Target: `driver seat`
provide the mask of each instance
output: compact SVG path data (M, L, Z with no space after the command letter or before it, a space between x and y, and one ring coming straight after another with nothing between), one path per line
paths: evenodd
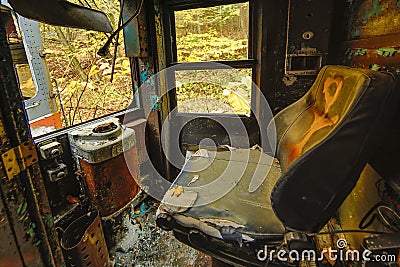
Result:
M189 158L171 187L165 195L157 214L157 225L166 230L172 230L177 239L220 260L234 265L261 266L266 264L257 258L257 252L263 249L265 245L276 247L280 245L288 232L307 233L318 233L335 213L355 185L365 165L380 144L389 121L395 111L397 98L395 77L388 73L338 66L325 66L319 73L310 90L300 99L276 115L270 124L269 130L276 129L277 143L275 155L270 155L258 149L208 150L200 149ZM275 266L283 266L279 262Z

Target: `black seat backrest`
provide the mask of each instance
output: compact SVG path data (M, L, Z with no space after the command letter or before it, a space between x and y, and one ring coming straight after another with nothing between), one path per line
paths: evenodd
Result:
M394 113L397 96L395 89L395 78L387 73L357 69L341 66L326 66L320 72L310 90L299 100L276 115L274 119L277 131L277 154L283 173L281 177L275 185L271 198L274 211L286 227L300 231L311 232L318 232L335 213L355 185L362 170L370 156L378 146L387 123L385 123Z

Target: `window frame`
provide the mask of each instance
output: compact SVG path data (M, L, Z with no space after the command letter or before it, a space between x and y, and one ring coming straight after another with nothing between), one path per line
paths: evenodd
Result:
M174 66L176 70L199 70L222 69L226 69L229 67L236 69L251 69L252 73L252 82L255 83L257 59L255 57L254 49L255 45L254 22L253 9L254 11L255 0L215 0L211 2L210 1L180 0L167 0L165 8L166 12L164 17L165 33L165 52L167 67L171 67ZM248 40L248 48L247 59L210 61L192 62L179 62L177 54L175 15L175 11L179 11L192 9L213 7L216 6L242 3L249 2L249 17ZM237 116L245 118L255 116L252 112L248 115L239 113L235 114L215 113L200 113L192 112L190 113L178 112L178 114L185 115L192 115L194 114L212 116L219 116L230 117ZM172 94L170 94L171 106L171 110L177 107L176 90L172 90ZM250 104L251 110L255 107L255 90L253 85L251 91ZM227 68L222 67L207 67L211 63L217 63L227 65Z

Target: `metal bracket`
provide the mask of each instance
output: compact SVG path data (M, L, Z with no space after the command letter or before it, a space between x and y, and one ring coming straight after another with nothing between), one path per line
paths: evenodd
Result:
M6 174L9 179L11 179L34 164L38 162L38 157L35 145L33 144L32 140L29 140L9 150L2 154L1 153L1 157Z

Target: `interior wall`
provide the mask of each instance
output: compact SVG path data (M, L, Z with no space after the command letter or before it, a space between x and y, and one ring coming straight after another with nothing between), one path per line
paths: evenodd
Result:
M400 72L400 16L400 1L396 0L355 0L349 3L347 18L347 37L344 46L344 63L351 66L379 70L386 70L396 73Z
M349 66L375 70L388 71L398 76L400 72L400 0L354 0L348 2L346 18L347 22L346 32L346 40L343 44L342 63ZM400 184L400 172L397 166L398 152L400 148L400 142L398 137L400 134L400 126L397 120L400 114L398 111L394 116L390 129L386 134L382 141L382 147L371 161L371 165L385 178L391 180L397 180L396 184ZM388 114L388 116L393 116L393 114Z
M265 63L266 69L262 71L263 80L259 86L266 96L274 113L278 112L303 96L309 89L313 83L320 67L329 64L337 64L337 50L341 44L339 37L343 28L343 1L292 0L285 1L269 1L263 2L265 23L262 28L263 38L267 39L262 49L266 49ZM306 66L299 66L303 61ZM297 63L293 62L295 58Z

